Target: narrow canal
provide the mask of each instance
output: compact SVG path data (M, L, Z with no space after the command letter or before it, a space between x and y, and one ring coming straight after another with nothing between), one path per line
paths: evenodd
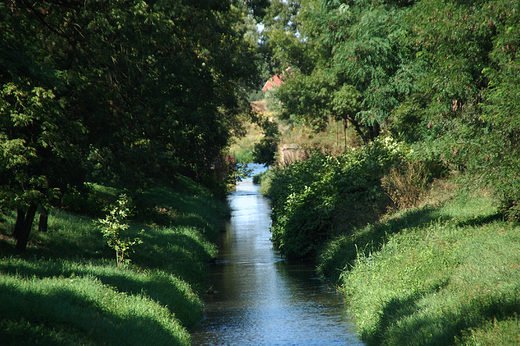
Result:
M282 260L270 241L270 204L259 192L259 186L252 183L251 178L237 184L236 191L229 195L228 200L232 210L232 217L227 230L219 244L219 253L216 264L210 269L209 285L213 285L214 293L204 296L206 307L205 317L192 333L192 345L333 345L364 345L356 338L353 324L348 320L342 299L326 282L317 278L313 267L304 263Z

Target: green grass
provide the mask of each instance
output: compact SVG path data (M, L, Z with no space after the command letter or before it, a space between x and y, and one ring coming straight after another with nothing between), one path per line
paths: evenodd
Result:
M168 308L171 313L175 314L183 325L190 326L197 322L202 316L202 304L197 295L189 284L176 276L160 270L144 270L137 266L115 267L112 260L91 261L83 263L76 261L42 259L33 261L12 257L0 259L0 273L10 276L18 276L24 278L36 278L40 279L53 278L59 278L94 277L102 283L122 292L132 295L139 295L150 298Z
M131 263L122 267L116 267L114 251L107 246L93 218L72 213L65 210L53 210L49 217L49 229L47 233L40 233L33 229L26 254L19 254L14 251L14 242L9 236L14 226L14 213L6 214L0 228L0 345L78 345L190 345L188 330L203 316L203 304L199 297L206 287L207 262L217 254L213 242L224 228L229 211L224 201L216 199L205 189L180 177L175 189L160 187L133 194L136 209L129 228L123 236L134 237L143 229L142 242L130 256ZM103 195L103 200L116 200L118 192L95 185L91 195ZM83 206L92 207L91 201Z
M215 198L205 189L199 186L183 186L180 181L176 188L156 187L144 192L138 196L134 198L135 203L139 206L136 217L136 219L152 226L183 226L197 228L205 237L211 241L215 240L225 228L225 220L229 217L230 213L228 206L220 200Z
M341 272L341 291L347 296L351 315L359 325L361 337L370 345L518 345L520 330L520 225L503 222L494 205L495 201L490 195L460 191L444 202L399 212L380 222L333 241L322 256L321 270Z
M189 335L174 316L166 307L143 295L129 295L118 291L103 283L94 276L61 277L39 278L5 274L0 276L0 296L4 297L0 306L1 322L0 342L4 345L30 345L34 344L61 345L85 344L132 345L189 345Z

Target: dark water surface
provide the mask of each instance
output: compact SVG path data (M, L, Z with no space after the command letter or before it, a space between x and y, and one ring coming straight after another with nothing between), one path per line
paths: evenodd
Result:
M349 322L341 296L328 286L326 282L317 278L313 266L303 263L282 260L270 241L270 204L258 191L260 186L253 184L249 179L238 184L236 190L228 198L233 213L228 228L219 245L219 253L216 264L211 267L208 287L213 284L215 293L204 297L206 308L205 317L192 332L192 345L351 345L364 345L355 335L355 327Z

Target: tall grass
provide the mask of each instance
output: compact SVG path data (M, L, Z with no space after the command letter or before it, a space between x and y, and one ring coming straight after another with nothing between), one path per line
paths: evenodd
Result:
M518 344L520 332L519 316L520 312L520 226L502 221L492 198L484 193L462 191L443 204L410 209L396 214L377 225L370 226L352 235L335 241L322 258L323 264L346 253L350 260L341 264L341 289L348 298L351 314L359 325L362 338L370 345L491 345L495 344L514 345Z
M21 255L14 252L13 240L9 236L14 226L14 213L6 215L0 226L0 345L78 345L190 345L190 338L186 328L193 326L203 315L203 304L198 295L205 289L207 262L216 255L216 247L212 242L224 227L229 211L223 200L216 199L205 189L179 177L177 188L155 188L134 194L136 205L130 227L123 236L133 237L144 227L143 243L135 247L135 253L130 255L131 263L123 267L116 267L114 252L106 244L92 217L77 215L64 210L55 210L50 213L48 233L40 233L33 229L27 252ZM117 192L98 187L102 189L106 200L115 200Z
M382 185L393 202L398 208L403 209L414 207L419 205L425 192L426 192L429 180L429 172L425 164L419 161L420 162L407 162L399 167L393 168L390 171L386 176L382 178Z

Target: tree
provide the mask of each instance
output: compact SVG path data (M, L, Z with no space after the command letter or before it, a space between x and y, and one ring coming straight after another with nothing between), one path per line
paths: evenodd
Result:
M285 30L284 36L275 30L269 37L273 44L278 43L274 49L279 52L277 56L284 56L286 64L290 65L294 72L286 78L286 82L280 89L279 98L284 107L285 118L303 119L316 124L319 130L331 115L353 124L357 132L366 144L378 136L382 126L386 126L402 92L398 89L399 78L406 55L401 49L398 39L401 35L400 23L403 11L398 5L375 1L359 2L352 6L336 1L324 1L308 0L301 2L301 7L294 20L298 24L297 31ZM296 50L299 54L291 53Z
M279 140L280 135L278 129L278 125L275 121L271 121L269 118L260 116L254 116L254 120L260 127L264 133L264 137L259 141L261 142L255 144L253 150L253 157L255 163L262 164L267 167L273 165L275 162L275 156L278 150L278 146Z
M520 79L520 57L519 53L520 43L520 7L518 3L513 1L500 1L495 4L491 4L488 15L490 19L494 10L497 34L493 41L493 47L490 55L491 61L490 67L484 71L485 77L489 78L489 86L484 92L485 103L482 118L492 131L486 131L483 136L484 146L478 165L486 181L494 186L501 200L501 209L509 219L519 221L520 217Z
M126 220L130 213L130 207L131 199L125 194L121 194L116 202L107 208L107 216L103 219L98 219L97 223L108 245L116 251L116 263L118 267L124 265L127 260L125 258L130 253L134 251L134 246L143 242L139 237L133 239L127 238L123 238L121 233L130 227L126 222ZM145 231L141 230L140 235Z
M261 22L265 16L266 14L266 10L270 5L270 1L268 0L246 0L245 2L248 8L252 13L254 17L257 22Z
M468 176L483 184L491 185L501 201L503 212L512 219L518 219L520 194L518 160L518 116L519 104L517 47L518 43L518 19L519 3L512 1L449 2L428 0L416 2L404 17L403 24L407 32L402 41L415 55L404 69L410 70L415 85L409 97L403 99L395 114L394 132L408 133L401 138L420 140L423 152L437 157L446 163L467 172Z
M2 204L19 210L18 225L27 224L22 233L14 232L28 237L33 213L39 203L49 207L62 193L81 188L87 178L132 189L143 187L176 174L184 174L208 185L215 185L213 167L227 146L232 131L240 126L238 113L247 106L247 90L256 86L255 52L251 43L245 37L247 9L242 3L206 1L129 1L103 0L94 2L50 0L37 2L22 0L0 3L0 86L2 94L0 129L2 157ZM26 240L21 239L19 249L25 248Z
M56 71L40 65L38 39L42 33L37 20L20 21L19 17L31 13L25 8L17 8L15 3L11 2L9 6L1 5L0 42L0 154L0 200L3 205L18 210L14 233L17 243L16 247L20 252L25 249L35 214L39 204L46 208L56 203L58 192L73 188L76 183L81 182L82 171L76 144L82 133L82 125L64 112L66 100L56 96L55 92L62 84L55 75Z
M47 208L56 201L59 192L71 187L77 174L67 175L68 171L82 169L73 166L77 161L77 154L74 148L69 147L77 129L77 124L68 120L61 111L59 103L55 100L52 92L42 87L32 87L29 82L17 84L11 82L3 83L0 93L0 153L0 175L2 183L0 187L0 197L3 204L16 209L18 214L13 236L17 239L16 249L21 251L25 249L37 207L41 205Z

